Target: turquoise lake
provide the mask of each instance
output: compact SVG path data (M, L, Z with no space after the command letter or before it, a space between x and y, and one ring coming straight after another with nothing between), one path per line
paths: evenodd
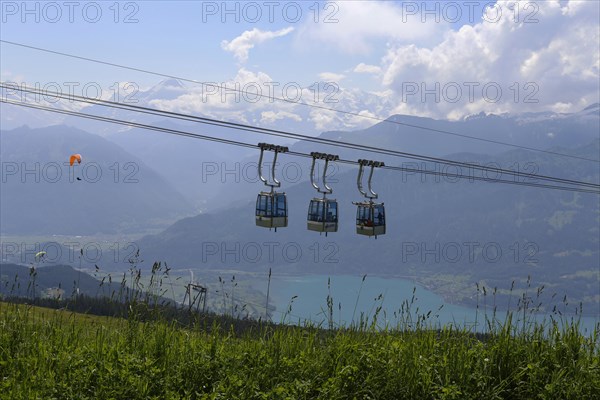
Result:
M386 322L391 326L396 326L398 320L393 313L398 312L403 302L411 300L414 287L416 299L411 307L411 315L432 313L427 321L434 326L452 324L459 326L474 327L477 319L477 331L483 331L484 307L481 303L479 309L449 304L440 296L410 280L394 278L367 277L361 286L362 277L342 275L329 277L324 275L280 276L273 274L271 280L270 303L276 305L277 310L272 317L274 322L282 322L284 315L286 323L296 323L308 320L327 326L328 314L327 297L330 293L333 299L333 320L335 324L350 325L354 319L356 323L362 314L371 320L378 306L382 307L378 317L378 325L383 326ZM581 328L584 333L591 332L600 320L597 316L581 318ZM503 319L507 311L498 311L497 318ZM539 314L534 317L540 321L549 316ZM486 310L491 318L492 307L489 303ZM291 312L286 314L293 296L297 296L291 304ZM329 292L328 285L328 277L331 283Z

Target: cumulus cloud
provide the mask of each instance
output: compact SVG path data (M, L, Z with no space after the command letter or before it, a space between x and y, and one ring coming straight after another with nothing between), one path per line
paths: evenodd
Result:
M371 92L358 89L349 89L341 88L336 95L336 102L332 103L324 102L325 108L311 109L308 116L308 120L312 122L316 130L323 131L345 129L353 129L366 128L391 115L394 105L394 99L393 92L389 90L378 92ZM336 112L336 110L343 110L343 113Z
M345 78L345 75L331 72L323 72L319 74L319 79L323 81L330 82L338 82Z
M293 26L276 31L263 31L256 28L244 32L239 36L230 41L224 40L220 43L223 50L233 53L236 58L242 63L247 61L249 56L249 51L256 45L275 38L285 36L294 30Z
M392 91L368 92L357 89L346 89L340 86L324 83L317 88L313 85L300 88L298 97L292 90L285 96L282 82L277 82L269 75L263 72L255 72L241 67L234 78L223 82L217 82L207 85L186 85L183 93L173 92L176 96L172 98L154 98L148 102L153 107L168 111L173 111L225 120L286 129L314 135L327 130L364 128L373 124L376 120L364 117L387 118L394 106ZM280 101L272 97L288 99L292 101ZM312 108L306 104L319 106ZM344 113L335 112L342 109Z
M330 21L316 24L312 18L307 19L306 23L301 26L296 35L296 43L300 46L312 46L316 43L324 44L329 46L336 51L349 54L367 54L378 48L381 41L392 39L398 42L421 42L426 43L432 38L443 32L450 24L443 21L436 23L423 23L420 15L411 15L402 2L376 1L346 1L331 3L334 7L328 7L326 12L321 15L321 19Z
M335 45L335 51L348 54L349 59L355 60L355 54L375 49L382 51L380 63L363 62L347 69L336 65L345 74L327 71L318 74L322 81L347 82L346 74L368 74L379 80L381 86L371 91L350 88L344 85L302 87L300 101L350 112L350 114L301 106L293 102L258 100L250 95L219 92L208 96L198 88L173 100L159 101L165 107L235 120L307 127L309 123L316 131L361 128L374 124L373 118L386 118L393 114L405 114L436 118L460 119L470 114L539 111L574 112L598 101L598 86L600 63L599 49L600 41L597 25L598 2L578 1L554 1L536 2L535 16L525 7L532 2L508 0L495 3L493 7L500 11L498 20L480 18L471 25L455 26L430 20L424 24L420 18L397 24L405 17L397 4L373 1L356 6L353 2L339 2L338 24L307 24L298 28L296 37L313 45L317 43ZM231 52L242 62L248 60L248 52L257 44L273 38L290 34L292 27L278 31L264 32L254 28L229 42L223 42L223 48ZM254 93L257 83L264 95L269 95L268 83L274 81L269 75L241 68L234 79L226 83ZM519 18L515 19L514 6L520 9ZM529 23L525 21L527 16L534 17ZM486 15L496 15L491 9ZM282 97L280 90L274 96Z
M378 74L382 71L381 67L374 65L370 65L363 63L359 63L353 70L353 72L357 73Z
M290 112L284 111L275 112L273 111L265 111L261 113L261 122L272 123L276 121L285 119L289 119L293 120L297 122L302 122L302 117L296 114Z
M164 110L207 115L205 116L217 117L225 115L232 120L248 122L247 115L273 103L268 99L274 95L272 84L273 80L268 74L261 72L253 72L241 67L233 79L223 82L214 82L203 85L197 85L189 87L186 92L173 99L158 98L152 100L150 104Z
M12 82L19 83L26 82L25 79L24 75L20 74L16 74L9 70L4 70L0 71L0 80L5 83Z
M511 8L515 3L511 1L497 1L495 8L501 10L499 20L492 22L484 20L474 25L464 25L459 30L449 30L437 44L430 46L396 44L389 49L383 60L383 84L398 94L400 102L418 110L420 115L431 114L438 117L459 118L470 113L489 112L498 113L505 112L538 111L545 109L573 112L598 101L599 53L600 42L597 19L599 3L583 1L575 2L544 1L536 3L535 22L526 23L523 12L526 2L515 5L521 9L521 17L515 21L515 15Z
M472 23L458 27L430 16L423 20L420 14L409 16L401 4L388 2L349 2L337 3L339 8L335 16L339 22L332 24L308 24L301 26L296 35L296 41L307 43L322 43L343 56L383 50L380 64L361 63L348 70L358 74L369 74L381 80L381 89L393 92L379 103L389 105L387 113L399 113L440 118L458 119L482 112L499 114L547 110L561 112L575 112L599 100L598 82L600 78L600 41L597 17L600 11L600 2L551 0L533 3L529 1L501 0L489 5L481 14L474 13ZM314 115L320 126L337 120L327 113ZM461 12L466 13L468 9L463 7ZM361 108L353 108L354 113Z
M326 110L312 110L310 113L310 119L313 123L315 127L318 131L325 131L329 129L329 127L336 126L338 122L336 114L334 111Z
M379 65L361 63L346 70L336 65L343 73L372 74L381 84L375 92L350 88L345 85L302 87L300 101L347 112L341 113L326 109L305 107L293 102L262 101L246 101L250 97L242 95L241 101L235 101L235 95L213 95L204 100L199 89L174 100L161 101L162 106L221 118L245 120L290 126L310 127L316 131L362 128L373 124L373 118L387 118L394 113L436 118L459 119L482 112L498 114L535 111L575 112L599 100L598 82L600 78L600 37L597 24L598 2L537 1L536 22L526 24L523 11L519 20L515 21L512 1L497 1L494 6L502 10L501 17L494 22L484 20L458 28L449 27L431 43L406 42L391 36L383 39L388 42ZM274 81L269 75L241 68L230 84L237 82L242 86L258 82L266 95L267 83ZM323 72L319 77L324 80L349 82L342 74ZM522 2L518 4L522 11L528 2Z

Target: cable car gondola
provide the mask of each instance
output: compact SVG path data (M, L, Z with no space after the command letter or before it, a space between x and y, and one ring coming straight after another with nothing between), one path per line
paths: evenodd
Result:
M288 223L288 211L286 193L273 191L275 187L280 187L281 183L275 178L275 170L278 153L284 153L288 151L288 147L279 146L263 143L258 143L261 150L258 166L258 174L260 179L266 186L270 186L271 190L268 192L262 191L257 195L255 218L256 222L256 226L264 227L269 229L274 228L276 232L278 228L287 227ZM264 150L275 151L271 172L271 176L273 183L269 183L266 178L262 176L262 166Z
M358 234L369 236L375 236L375 238L379 235L383 235L386 233L385 214L384 203L364 202L357 202L352 204L357 205L356 228Z
M286 193L270 192L261 192L257 197L256 208L256 225L261 227L272 228L276 228L287 227L288 223L287 206Z
M358 189L361 194L368 199L368 201L356 202L352 202L357 206L356 227L357 234L369 236L373 236L384 235L386 232L386 221L384 203L376 203L372 200L378 198L378 194L372 191L371 184L374 168L384 166L383 162L364 160L358 160L359 166L359 172L357 180ZM368 180L368 185L369 195L362 189L362 180L364 169L367 165L371 167L370 174Z
M333 189L326 184L326 175L329 162L340 159L335 155L313 152L311 155L313 159L311 169L311 184L318 192L323 194L323 198L313 198L309 204L307 219L307 226L308 230L315 231L321 233L325 232L326 237L329 232L337 232L338 228L338 202L334 199L329 199L325 196L332 193ZM315 182L314 174L315 164L317 159L325 159L325 164L322 179L324 190L322 190Z

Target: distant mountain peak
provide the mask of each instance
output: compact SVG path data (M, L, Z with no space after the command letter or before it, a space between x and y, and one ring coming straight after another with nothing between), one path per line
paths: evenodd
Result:
M497 114L491 113L487 113L483 111L481 111L481 112L477 114L473 114L465 116L463 119L465 121L480 119L489 118L510 118L510 114L508 113Z
M158 90L166 88L173 89L181 89L185 88L181 81L177 80L179 79L170 78L162 81L152 88L155 90Z

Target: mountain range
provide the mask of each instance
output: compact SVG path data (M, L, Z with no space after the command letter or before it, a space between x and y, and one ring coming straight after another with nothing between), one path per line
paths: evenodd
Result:
M502 142L518 146L546 149L557 147L571 148L587 144L598 137L600 129L600 104L593 104L576 113L547 112L497 115L481 113L453 121L395 114L385 120L367 119L350 114L342 114L295 104L266 103L248 104L241 102L208 104L196 87L170 78L149 89L137 92L130 101L135 101L134 105L175 111L303 134L434 156L443 156L455 153L499 154L515 147L498 144ZM64 124L106 137L150 166L179 192L200 212L228 204L231 194L222 182L201 176L218 166L220 172L254 165L258 159L255 151L156 132L151 132L113 124L70 116L64 116L2 104L2 127L6 130L27 124L31 127ZM213 135L252 144L267 142L291 145L292 141L244 131L227 129L94 105L85 105L67 101L57 103L56 107L79 110L85 113L143 123L207 135ZM338 103L320 104L328 108L343 110L379 110L379 115L390 108L381 104L385 99L377 95L341 91ZM340 122L340 126L348 126L349 131L327 131L320 134L316 122L319 112L329 117L350 118L354 123L349 125ZM304 152L323 151L352 156L356 153L311 143L297 143L293 149ZM283 107L296 117L268 118L264 116L283 111ZM308 178L308 167L304 167L303 179ZM247 170L249 176L256 177L255 170ZM365 158L374 156L364 152ZM363 129L355 129L361 126L370 126ZM203 111L194 111L198 107Z
M525 289L529 276L538 285L545 285L549 294L568 294L573 301L581 301L595 313L600 299L598 290L600 258L599 247L600 206L596 195L489 182L465 181L414 174L404 175L397 171L376 171L372 186L386 206L387 234L374 240L355 234L355 207L351 202L362 200L356 186L356 170L339 172L332 197L339 201L340 230L325 237L306 230L306 215L309 201L316 193L309 184L301 183L285 188L289 206L289 226L275 232L254 226L254 195L247 198L245 204L181 220L160 233L142 238L137 243L145 259L154 261L161 260L176 268L223 270L244 269L265 271L270 266L280 273L373 274L415 278L455 301L466 303L473 302L473 287L476 282L501 289L501 294L506 296L513 280L518 288ZM453 159L492 161L499 165L534 165L539 173L595 182L600 178L597 164L583 160L562 158L557 161L556 156L522 150L515 150L496 156L457 154ZM574 150L556 149L583 158L595 157L600 151L600 140ZM518 182L531 182L531 178L519 177Z
M370 274L411 277L460 303L473 302L472 286L476 282L500 288L499 295L506 296L512 281L523 290L530 276L550 292L566 294L590 307L598 307L600 211L597 195L443 177L389 170L377 170L372 184L387 208L388 233L373 241L355 234L353 201L362 200L356 186L356 168L334 163L328 175L340 208L340 231L325 237L306 230L306 214L309 200L317 194L309 183L310 159L281 155L277 169L289 202L289 227L273 232L254 226L254 199L263 186L255 175L259 151L95 122L91 124L71 117L59 122L78 126L57 125L36 129L22 127L0 132L3 171L0 229L3 235L72 234L159 231L135 242L146 262L165 261L180 269L232 269L265 270L270 267L287 273ZM597 161L600 153L600 106L595 104L573 114L547 112L512 115L477 114L454 122L396 114L364 130L323 132L320 137L508 169L597 183L600 179ZM369 158L384 161L387 165L530 182L525 176L493 175L404 158L305 142L292 143L254 133L218 128L89 106L85 111L252 143L265 142L288 144L293 151L307 153L313 151L332 152L345 159ZM168 81L140 95L143 105L154 105L187 94L186 87L175 81ZM84 162L72 170L62 164L75 152L83 154ZM102 171L102 179L94 184L93 176L81 175L86 164ZM57 183L51 181L52 163L60 163L63 176ZM39 164L41 182L31 182L37 172L21 175L23 167L35 169ZM257 110L250 108L243 119L257 123ZM296 131L282 119L270 127ZM70 172L83 180L69 181ZM138 181L126 184L127 177Z
M70 127L58 125L39 129L25 127L0 132L0 153L2 160L2 178L0 194L0 207L1 213L0 230L2 234L21 235L48 234L77 235L91 235L99 233L137 232L163 227L179 218L193 213L193 207L172 185L137 157L104 138ZM82 154L82 163L69 166L69 156L75 153Z

